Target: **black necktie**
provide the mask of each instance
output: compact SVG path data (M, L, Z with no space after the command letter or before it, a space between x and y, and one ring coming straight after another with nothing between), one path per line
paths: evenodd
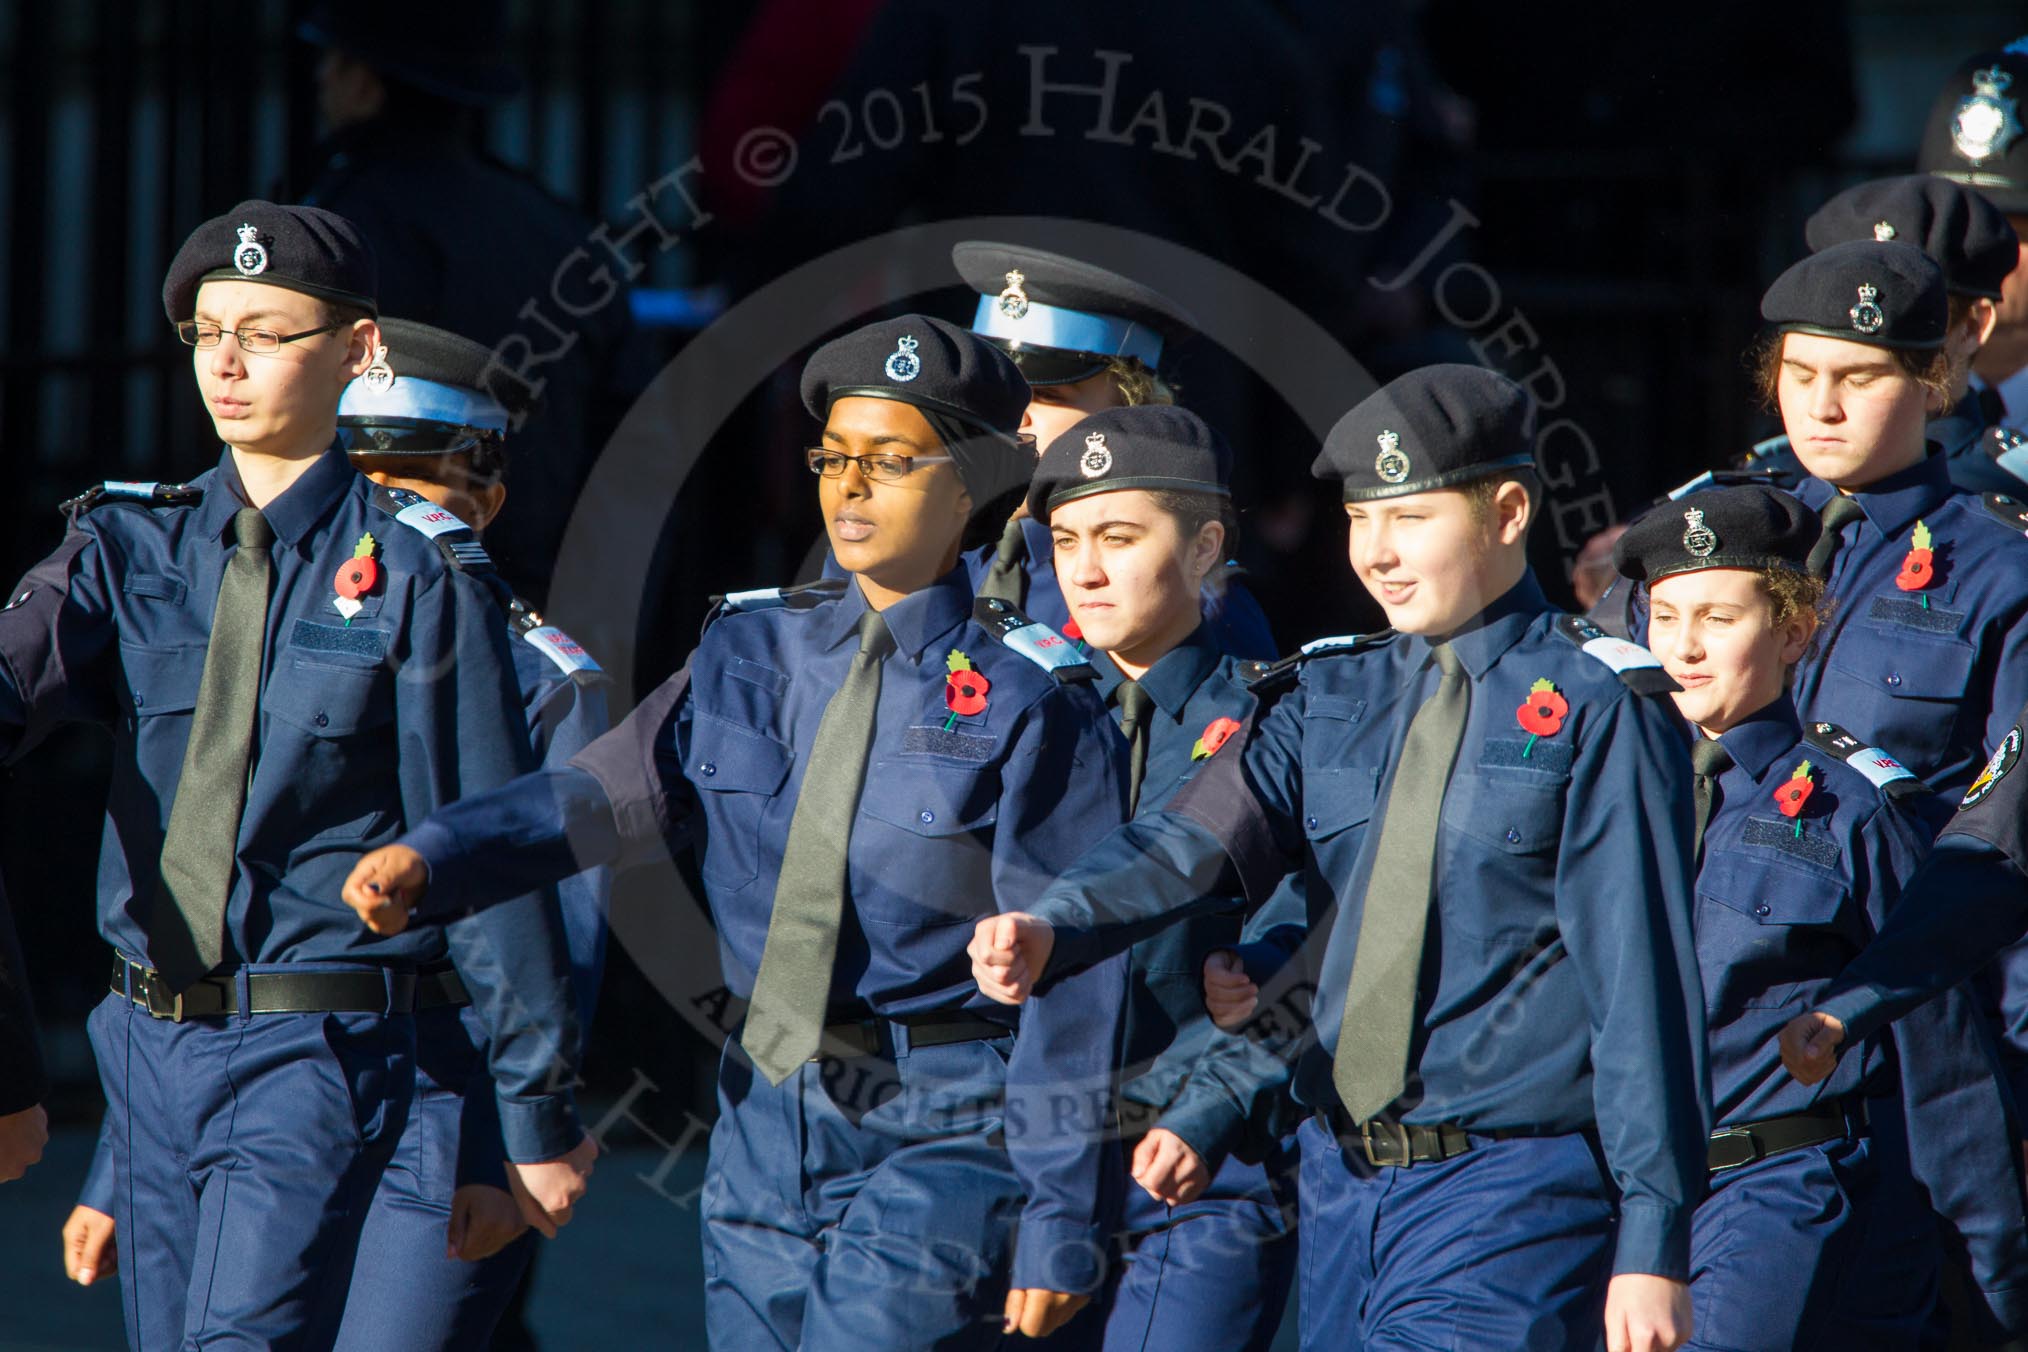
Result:
M1693 788L1695 811L1695 828L1693 840L1693 861L1699 858L1706 829L1719 801L1718 780L1723 771L1733 764L1732 758L1719 740L1706 737L1694 742L1691 751L1691 760L1694 773Z
M1822 534L1806 559L1806 569L1811 576L1821 579L1829 577L1835 557L1842 545L1841 529L1844 525L1863 516L1863 509L1850 497L1839 494L1828 501L1820 511Z
M821 1040L848 883L848 848L875 728L883 660L895 645L881 614L868 609L858 623L860 645L844 681L826 705L808 757L784 852L761 962L740 1041L752 1061L773 1084L780 1084L816 1053Z
M185 991L223 960L226 911L234 880L238 839L253 757L272 566L273 530L260 511L248 507L232 519L238 549L227 562L218 591L200 686L160 858L163 894L151 911L149 931L150 958L175 992Z
M1419 1001L1419 985L1429 915L1433 901L1435 855L1442 806L1469 710L1469 685L1457 657L1447 642L1433 645L1430 654L1442 674L1436 690L1416 713L1400 750L1368 886L1333 1064L1333 1081L1345 1109L1356 1122L1374 1118L1404 1093Z
M1022 564L1027 553L1022 520L1017 518L1007 522L997 547L994 559L976 591L977 598L1001 600L1018 606L1022 603L1023 581Z
M1135 680L1124 680L1113 691L1113 701L1120 711L1119 731L1130 745L1130 783L1129 816L1137 810L1139 794L1145 774L1149 740L1149 720L1155 706L1152 697Z

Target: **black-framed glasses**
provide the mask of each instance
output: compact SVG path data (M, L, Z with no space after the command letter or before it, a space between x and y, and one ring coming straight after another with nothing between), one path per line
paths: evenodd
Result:
M954 456L905 456L879 453L855 456L823 448L812 448L806 451L806 461L812 472L828 479L842 476L848 463L857 465L862 475L872 481L893 482L901 480L916 468L928 465L953 462Z
M187 345L202 349L217 348L226 332L231 332L243 353L270 354L278 351L282 345L329 333L345 326L345 321L334 322L314 329L284 335L271 330L254 328L227 330L215 323L200 321L182 321L175 325L179 339Z

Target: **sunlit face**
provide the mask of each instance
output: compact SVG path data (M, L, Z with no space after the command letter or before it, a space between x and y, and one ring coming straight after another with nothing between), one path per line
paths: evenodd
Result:
M1815 623L1810 615L1801 613L1779 628L1774 623L1774 606L1754 572L1738 569L1706 569L1670 575L1651 584L1648 644L1667 672L1683 689L1672 696L1684 717L1715 737L1776 700L1783 693L1786 670L1802 658Z
M1034 386L1031 390L1031 401L1024 415L1020 430L1034 434L1038 451L1045 450L1055 438L1088 416L1105 409L1124 406L1125 401L1115 380L1108 371L1083 380L1066 384Z
M972 503L952 463L917 467L896 482L871 480L857 464L848 464L840 477L819 479L819 500L832 550L841 567L894 592L910 593L930 584L953 566ZM822 435L822 448L847 454L942 457L948 453L920 410L909 404L886 398L851 396L834 402Z
M470 455L455 454L436 456L386 456L352 455L350 459L355 469L382 486L412 491L449 511L474 529L482 532L498 514L506 496L505 484L497 477L474 475Z
M1504 483L1491 506L1481 514L1465 491L1448 489L1344 505L1348 519L1348 555L1355 574L1385 612L1389 625L1400 632L1436 636L1451 633L1479 613L1516 583L1524 567L1517 548L1524 538L1530 507L1520 484Z
M326 445L335 426L337 402L346 384L370 364L370 344L377 340L378 326L368 319L283 345L273 353L247 355L229 333L213 349L191 348L196 381L221 442L256 454L297 450L305 438L320 437ZM204 282L197 293L193 318L229 329L267 329L284 336L322 328L329 322L322 304L307 295L272 285L227 279Z
M1200 621L1200 588L1222 549L1224 530L1218 523L1206 523L1190 539L1183 536L1181 522L1146 491L1124 490L1081 497L1057 506L1050 515L1056 573L1069 610L1087 642L1142 668L1189 636Z
M1795 453L1811 475L1842 488L1855 489L1888 477L1919 462L1924 454L1924 422L1933 409L1929 392L1900 366L1891 350L1813 334L1784 334L1776 392L1783 422Z

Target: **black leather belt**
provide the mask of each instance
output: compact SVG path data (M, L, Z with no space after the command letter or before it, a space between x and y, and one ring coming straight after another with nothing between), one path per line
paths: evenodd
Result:
M1856 1139L1866 1133L1866 1117L1863 1102L1840 1098L1798 1113L1717 1129L1710 1136L1706 1166L1711 1173L1726 1172L1774 1155L1844 1139Z
M252 1014L331 1012L402 1014L469 1003L469 997L457 973L447 967L424 972L260 972L247 975ZM109 989L144 1009L152 1017L174 1021L239 1014L238 982L232 977L207 976L182 993L171 992L158 972L115 955Z
M827 1054L834 1054L841 1043L850 1054L895 1055L899 1046L922 1048L1013 1036L1014 1028L968 1015L931 1015L914 1015L892 1020L873 1018L827 1024L823 1031L823 1043L813 1061ZM903 1030L899 1039L894 1030Z
M1376 1120L1352 1123L1340 1108L1317 1113L1319 1123L1336 1137L1343 1151L1359 1151L1372 1166L1406 1168L1418 1163L1442 1162L1466 1153L1482 1141L1512 1139L1535 1134L1503 1129L1471 1131L1454 1124L1408 1124Z

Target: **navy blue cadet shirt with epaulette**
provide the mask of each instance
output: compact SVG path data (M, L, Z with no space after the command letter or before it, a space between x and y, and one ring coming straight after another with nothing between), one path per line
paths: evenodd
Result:
M503 783L531 764L505 628L479 569L484 553L456 518L415 496L373 486L334 447L262 510L276 535L257 750L225 921L229 951L248 963L353 962L410 970L456 960L492 1037L492 1066L510 1158L531 1162L564 1154L579 1136L569 1093L555 1090L557 1056L576 1056L563 938L547 899L530 895L482 916L380 939L333 903L355 861L448 801ZM146 962L161 849L205 664L212 605L231 551L230 525L244 498L230 449L215 469L176 489L122 486L87 494L59 548L21 580L0 615L0 755L16 760L64 722L91 721L113 729L117 742L98 885L100 932L122 953ZM336 573L371 533L382 579L349 617L337 608Z
M1231 1152L1256 1159L1274 1144L1274 1104L1281 1082L1242 1039L1218 1029L1204 1013L1201 970L1208 954L1240 943L1246 908L1244 898L1230 895L1222 908L1204 912L1137 943L1130 954L1129 998L1120 1056L1129 1074L1120 1087L1122 1097L1148 1109L1149 1125L1169 1129L1190 1145L1212 1170ZM1193 778L1212 753L1205 743L1227 731L1218 722L1248 718L1253 705L1247 678L1259 665L1224 654L1209 624L1201 624L1190 637L1157 660L1137 681L1154 703L1138 810L1158 812ZM1109 701L1124 677L1104 653L1094 653L1098 692Z
M1686 1278L1691 1217L1705 1174L1704 1028L1688 886L1692 787L1679 724L1670 705L1628 687L1667 688L1651 654L1554 611L1527 577L1450 642L1470 680L1470 710L1444 803L1435 864L1437 975L1426 979L1413 1075L1422 1088L1403 1120L1557 1134L1596 1129L1622 1202L1615 1269ZM1046 981L1115 949L1157 916L1190 909L1231 861L1252 901L1264 902L1289 871L1304 869L1312 933L1324 937L1312 1021L1320 1035L1296 1067L1295 1094L1315 1110L1336 1105L1330 1070L1380 824L1371 821L1393 778L1408 723L1436 686L1425 638L1385 634L1346 648L1326 647L1260 683L1258 711L1163 812L1142 815L1088 855L1029 909L1059 930ZM1553 733L1532 736L1517 719L1536 680L1550 680L1569 708Z
M961 569L882 611L897 648L884 659L876 732L849 847L848 905L832 979L829 1022L964 1010L1006 1023L1010 1013L977 992L966 951L975 920L1024 904L1122 819L1126 784L1125 750L1089 683L1062 682L1036 660L1083 666L1064 639L1032 625L998 640L979 622ZM748 996L758 969L803 772L823 714L856 652L855 628L867 605L858 586L849 584L735 595L682 669L563 771L543 771L478 804L451 805L406 838L430 868L424 912L462 907L599 862L634 862L694 846L719 937L723 974L734 995ZM1012 1283L1054 1289L1047 1265L1067 1251L1103 1252L1103 1219L1096 1209L1104 1150L1095 1134L1010 1130L1006 1144L1028 1193ZM1043 1000L1023 1012L1006 1073L1009 1100L1047 1094L1050 1085L1104 1083L1112 1071L1118 1009ZM946 697L952 652L962 652L991 683L984 711L954 718Z

